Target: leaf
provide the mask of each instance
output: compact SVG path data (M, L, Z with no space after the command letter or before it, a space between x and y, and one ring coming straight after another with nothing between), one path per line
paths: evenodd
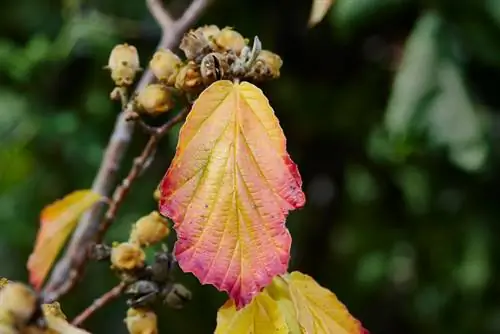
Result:
M277 302L272 299L266 292L262 292L254 298L252 302L241 310L237 310L234 301L230 299L220 308L217 317L217 327L214 334L239 333L288 334L289 332L285 319L279 307Z
M245 307L238 310L232 300L227 301L218 311L216 333L276 333L299 334L365 334L369 333L362 326L359 321L355 319L333 293L317 284L312 278L299 272L293 273L275 277L270 284Z
M291 299L295 307L297 318L302 329L303 333L330 334L350 334L367 333L359 321L354 318L332 292L322 287L310 276L297 272L293 272L284 278L288 283Z
M387 110L385 116L385 125L391 137L406 137L410 131L412 126L417 123L416 119L420 116L419 112L424 108L427 101L437 89L436 84L436 70L439 64L439 41L438 37L440 28L442 23L440 17L433 13L427 13L418 21L414 29L405 46L404 54L400 68L396 75Z
M175 248L175 255L183 271L192 273L204 284L212 284L219 290L228 292L238 308L244 306L277 275L286 272L290 255L291 237L284 223L289 210L302 207L305 202L305 196L301 189L302 181L297 168L286 151L286 139L272 108L262 91L250 83L244 82L239 84L224 80L215 82L200 95L181 130L175 158L161 183L160 213L173 219L178 238Z
M101 196L89 190L80 190L74 192L44 208L41 214L41 222L34 249L29 258L27 266L30 274L30 283L38 290L43 282L59 252L68 237L76 225L78 218L91 206L100 200Z
M312 8L310 14L308 24L309 27L312 27L321 22L327 13L330 8L333 4L333 0L313 0Z

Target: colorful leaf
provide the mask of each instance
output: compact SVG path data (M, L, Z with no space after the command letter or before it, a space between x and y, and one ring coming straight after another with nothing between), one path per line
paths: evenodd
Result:
M175 157L161 184L160 213L173 219L178 239L175 248L175 255L183 271L192 273L204 284L212 284L220 290L228 292L238 308L248 304L276 275L285 273L290 255L291 237L284 224L288 211L304 206L305 196L301 189L302 181L297 168L286 151L286 139L272 108L262 91L250 83L234 83L224 80L215 82L200 95L181 130Z
M89 190L80 190L74 192L44 208L41 214L41 222L34 249L29 258L27 266L30 274L30 282L36 289L40 288L56 257L68 237L73 230L79 217L91 206L101 199L101 196Z
M275 277L270 284L247 305L243 309L237 310L233 301L229 300L219 310L217 318L217 327L214 333L276 333L299 334L364 334L368 333L355 318L351 316L343 304L337 299L333 293L317 284L312 278L299 272L293 273Z
M332 5L333 4L333 0L313 0L312 8L310 14L308 25L311 27L322 21L325 16Z
M362 326L359 321L354 318L332 292L322 287L310 276L297 272L293 272L284 278L288 283L290 293L290 297L294 305L298 321L304 333L329 334L353 334L368 333Z
M220 309L217 316L217 326L215 334L237 333L290 334L284 317L278 305L266 292L262 292L254 298L252 302L242 309L238 311L233 300L228 300Z

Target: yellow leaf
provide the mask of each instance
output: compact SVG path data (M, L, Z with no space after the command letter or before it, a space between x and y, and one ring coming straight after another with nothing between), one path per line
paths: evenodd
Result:
M291 299L294 305L298 321L304 334L359 334L368 332L361 326L359 321L354 318L332 292L322 287L310 276L297 272L293 272L284 278L288 283Z
M51 267L57 255L75 226L79 217L91 206L100 200L101 196L89 190L80 190L74 192L46 207L42 210L40 219L41 221L34 249L29 258L27 265L30 276L30 283L37 289L39 289Z
M180 132L176 154L161 184L160 213L173 219L177 237L175 255L183 272L191 272L204 284L211 284L222 291L226 291L239 307L246 305L278 274L286 273L290 256L291 237L285 223L288 212L303 206L305 201L300 174L286 150L286 139L268 99L260 89L248 82L234 83L225 79L214 83L203 92L194 104Z
M215 334L288 334L289 332L285 319L278 305L266 292L262 292L256 297L244 308L237 310L233 300L228 300L219 310L217 318L217 326Z
M309 27L312 27L321 21L324 17L332 5L333 4L333 0L313 0L313 3L308 23Z

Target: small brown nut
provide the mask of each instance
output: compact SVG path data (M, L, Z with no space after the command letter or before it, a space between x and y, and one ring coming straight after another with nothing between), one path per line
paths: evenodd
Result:
M185 65L181 68L176 78L175 87L180 90L187 92L194 92L200 90L202 87L202 80L200 70L198 66L194 62L190 61Z
M220 32L215 38L215 44L224 51L232 51L239 56L243 48L247 45L245 38L238 32L229 27L224 27Z
M150 68L157 79L169 85L173 85L175 82L175 77L177 74L182 63L180 58L169 49L159 49L153 56L149 64Z
M112 249L111 254L111 262L114 267L121 270L130 270L143 267L145 259L145 253L137 244L125 242L118 245Z
M157 317L155 313L149 310L143 309L128 308L127 315L125 321L128 330L130 334L158 334L157 321Z
M161 84L150 84L140 91L136 99L141 111L145 111L144 112L154 116L171 110L175 105L171 90L167 87Z
M131 232L129 241L138 244L142 246L147 246L158 243L169 235L170 230L167 224L167 220L160 215L157 211L153 211L148 215L142 217L134 224Z

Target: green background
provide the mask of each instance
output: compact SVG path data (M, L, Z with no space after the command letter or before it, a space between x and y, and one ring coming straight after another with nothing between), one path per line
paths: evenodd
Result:
M305 208L291 214L287 222L294 238L290 268L312 275L320 283L334 292L372 333L500 333L499 239L500 133L500 0L338 0L323 22L313 29L306 29L311 1L217 0L198 22L232 26L249 38L258 35L265 47L279 53L284 61L281 79L262 85L284 128L290 153L300 168L308 201ZM161 33L141 1L96 0L3 0L0 19L0 275L26 281L25 263L33 247L41 208L75 189L89 188L120 107L108 99L112 84L108 73L102 69L114 44L126 42L137 45L144 65L152 54ZM159 309L161 333L211 333L215 327L216 311L226 298L209 286L200 286L195 278L177 271L176 277L193 291L194 299L184 310ZM147 174L133 185L107 240L124 240L133 221L156 207L151 194L168 166L176 144L176 131L161 143L157 157ZM80 287L61 301L66 314L73 317L96 297L117 283L105 264L91 264ZM125 333L123 299L104 308L87 323L94 333ZM126 172L148 138L138 131L120 173ZM173 4L181 8L183 0Z

